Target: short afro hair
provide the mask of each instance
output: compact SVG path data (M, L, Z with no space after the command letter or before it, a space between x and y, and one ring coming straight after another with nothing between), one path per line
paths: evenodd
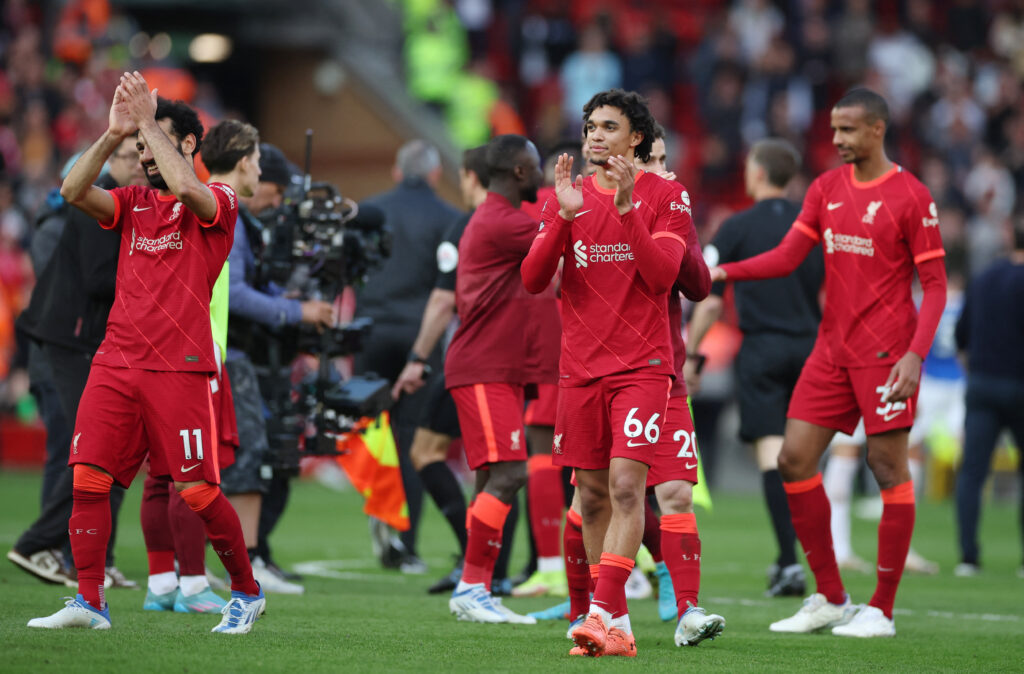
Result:
M158 96L157 108L155 115L156 120L170 119L172 123L172 132L179 143L184 140L186 136L190 134L194 135L196 142L196 146L193 153L198 152L203 140L204 128L195 110L182 101L178 100L172 101Z
M634 150L634 156L643 162L649 161L652 145L655 138L655 129L656 121L651 113L646 99L637 92L628 92L617 88L595 94L583 108L583 121L584 137L586 137L586 126L590 119L591 114L597 109L604 106L616 107L629 120L631 132L640 132L643 137L641 141Z
M489 180L498 175L511 174L517 166L521 165L520 158L531 142L523 136L515 134L506 134L494 137L487 145L486 156L486 163Z
M861 106L864 110L866 119L870 125L878 120L882 120L888 128L890 118L888 105L883 97L870 89L861 87L852 89L842 96L833 107L838 108Z

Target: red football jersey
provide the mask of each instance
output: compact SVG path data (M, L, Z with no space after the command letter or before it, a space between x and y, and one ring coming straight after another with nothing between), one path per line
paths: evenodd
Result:
M833 362L840 366L853 367L893 363L907 352L917 325L917 310L910 292L915 264L944 255L935 203L926 187L899 164L872 182L862 183L853 178L853 165L845 165L822 174L810 186L794 227L823 244L825 264L825 304L819 331L819 345L826 347Z
M601 188L592 175L583 181L583 205L570 224L563 253L561 304L563 334L559 381L565 386L583 385L596 378L617 373L639 370L675 376L668 316L668 292L654 293L641 277L614 202L615 191ZM634 215L655 238L673 236L684 246L687 229L693 227L689 193L677 183L643 171L637 176L633 193ZM550 200L544 212L544 226L553 221L559 211L557 201Z
M682 373L682 369L686 359L686 348L684 339L682 335L682 321L683 315L681 297L677 289L673 288L669 295L668 302L668 316L674 365L677 373L670 392L670 397L686 397L688 393Z
M238 207L236 193L226 184L214 183L209 185L217 203L217 213L211 222L204 223L173 195L162 197L155 188L135 186L122 187L109 191L115 200L115 212L112 222L99 224L105 228L121 230L121 237L114 303L109 316L105 338L95 354L93 362L110 366L162 371L216 372L217 368L210 319L210 301L213 286L231 250Z
M519 268L531 246L538 223L497 194L489 191L487 198L474 212L460 240L458 273L456 283L456 308L460 322L447 350L445 367L446 387L451 388L472 384L498 382L517 384L554 383L557 379L557 358L544 345L558 343L549 333L558 329L558 318L553 291L531 296L521 282Z

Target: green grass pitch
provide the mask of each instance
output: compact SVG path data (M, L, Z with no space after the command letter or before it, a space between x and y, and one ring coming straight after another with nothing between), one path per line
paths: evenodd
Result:
M800 600L764 598L764 571L774 551L766 515L757 495L715 494L714 513L697 512L703 545L701 604L727 618L725 634L696 648L678 649L672 644L673 624L658 621L654 599L630 602L639 655L635 660L569 658L564 622L520 626L460 624L448 613L446 596L428 596L425 589L450 567L454 542L437 511L428 504L421 536L421 554L431 566L429 575L417 577L381 570L372 557L360 498L351 492L337 494L313 483L296 482L291 504L272 541L278 558L286 566L323 559L331 577L307 575L305 597L269 596L267 613L246 637L210 634L219 616L142 612L142 591L114 590L108 593L114 628L106 632L30 630L25 621L55 612L71 589L41 583L5 561L0 562L0 672L70 671L191 672L506 672L606 671L681 672L825 672L1024 671L1024 581L1015 575L1021 560L1016 508L1008 504L987 506L983 520L984 572L976 578L955 578L954 514L950 503L924 503L919 507L914 546L923 554L942 563L938 577L905 576L897 600L897 638L869 640L845 639L826 634L776 636L766 625L799 609ZM39 478L35 473L0 473L0 541L6 551L37 511ZM141 479L129 493L120 517L118 564L128 576L144 582L147 564L137 517ZM854 521L854 548L864 557L874 557L875 522ZM847 573L844 578L855 602L867 602L874 585L873 577ZM525 612L550 606L549 599L506 599L515 610ZM520 568L525 547L520 536L511 569Z

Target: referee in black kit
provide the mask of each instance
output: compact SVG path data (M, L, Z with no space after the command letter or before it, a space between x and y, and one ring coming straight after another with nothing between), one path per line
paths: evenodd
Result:
M813 347L822 313L818 298L824 275L824 261L819 245L791 275L783 278L735 283L735 301L743 340L736 362L741 424L740 437L755 447L766 502L779 547L778 560L769 568L769 596L803 596L805 587L803 567L797 563L794 532L778 466L789 401L803 365ZM747 259L778 246L799 214L800 206L784 198L786 187L800 167L800 155L789 142L779 139L764 139L751 148L745 166L745 191L757 202L752 207L725 220L705 254L709 266ZM688 339L690 353L683 371L691 394L699 390L699 346L707 331L722 314L724 283L715 283L708 299L697 305L691 318Z

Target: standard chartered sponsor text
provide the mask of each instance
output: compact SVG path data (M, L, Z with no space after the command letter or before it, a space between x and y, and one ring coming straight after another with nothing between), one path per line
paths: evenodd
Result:
M856 254L873 257L874 253L873 239L853 235L833 233L832 238L832 247L836 251Z
M135 239L134 246L136 250L154 253L166 250L181 250L183 247L180 231L176 231L155 239L139 236Z
M591 244L589 252L589 262L618 262L622 261L633 260L634 256L628 243L620 242L613 244Z

